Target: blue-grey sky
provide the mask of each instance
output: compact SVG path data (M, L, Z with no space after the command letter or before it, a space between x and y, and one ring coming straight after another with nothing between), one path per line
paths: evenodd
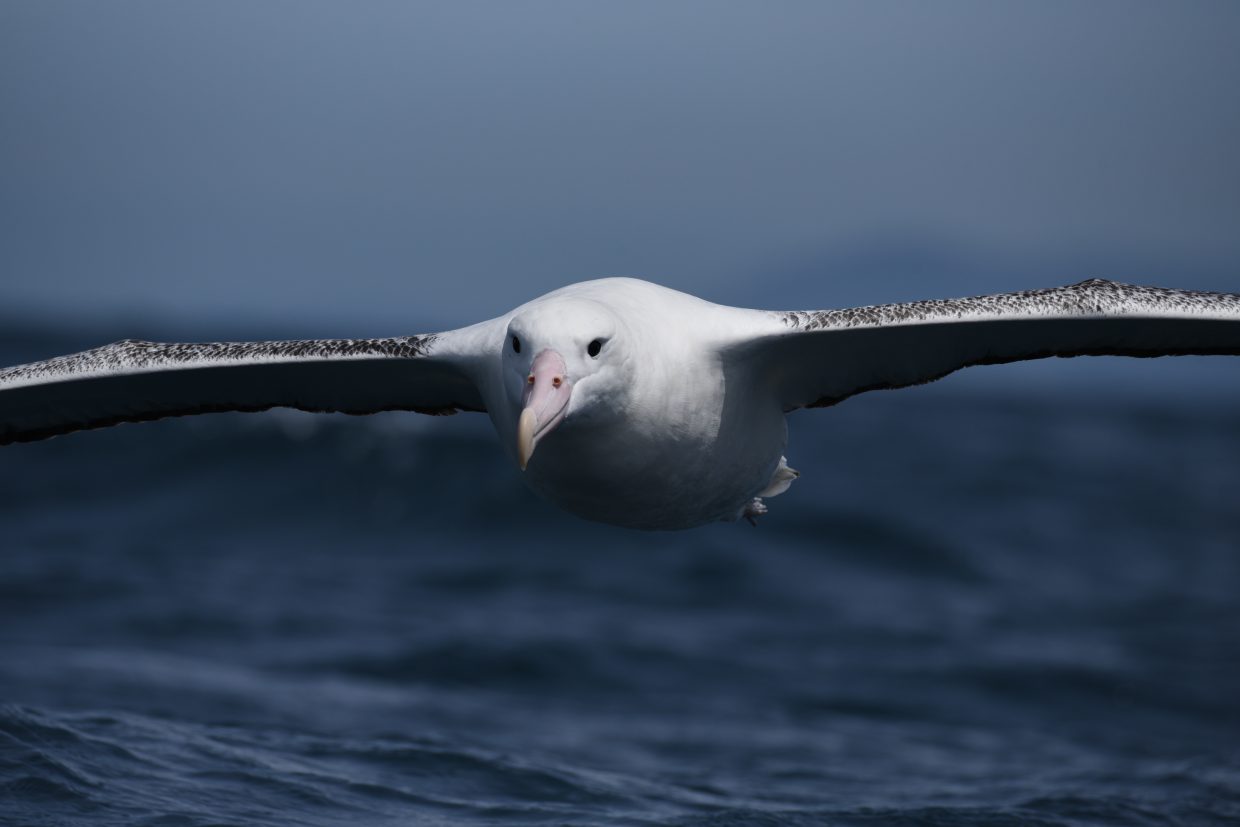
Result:
M10 315L203 325L274 320L307 334L383 334L471 322L564 283L604 275L638 275L723 301L775 307L816 307L1049 285L1098 276L1240 291L1240 4L1233 2L634 2L225 2L0 0L0 303Z

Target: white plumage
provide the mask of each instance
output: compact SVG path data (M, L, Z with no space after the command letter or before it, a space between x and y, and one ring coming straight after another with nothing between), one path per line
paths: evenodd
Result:
M585 518L637 528L670 529L765 513L761 498L784 492L796 474L784 461L787 411L830 405L864 391L930 382L960 368L1053 356L1114 355L1240 354L1240 295L1139 287L1098 280L1048 290L839 310L771 312L721 306L638 279L607 279L570 285L487 322L443 333L386 339L184 344L126 341L0 372L0 445L123 422L214 411L252 411L278 407L363 414L392 409L444 414L462 410L488 412L504 447L538 493Z

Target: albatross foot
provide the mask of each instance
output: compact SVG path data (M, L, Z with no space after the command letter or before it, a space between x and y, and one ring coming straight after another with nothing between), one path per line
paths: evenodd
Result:
M763 503L761 498L755 497L749 504L745 506L742 512L742 516L753 526L757 526L757 517L762 516L768 513L768 509Z

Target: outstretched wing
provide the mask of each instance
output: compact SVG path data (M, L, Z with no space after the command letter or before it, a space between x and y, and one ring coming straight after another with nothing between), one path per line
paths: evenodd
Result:
M408 410L435 414L484 409L482 398L469 369L469 354L458 347L461 331L448 333L383 339L199 343L161 343L127 340L75 354L0 370L0 444L40 439L82 429L198 413L230 411L258 411L280 406L308 411L362 414L391 410Z
M1094 279L1064 287L950 300L936 300L838 310L769 313L763 330L736 347L736 356L775 382L775 393L785 410L833 405L853 395L870 390L904 387L934 381L961 368L1058 356L1110 355L1139 356L1240 354L1240 295L1144 287Z

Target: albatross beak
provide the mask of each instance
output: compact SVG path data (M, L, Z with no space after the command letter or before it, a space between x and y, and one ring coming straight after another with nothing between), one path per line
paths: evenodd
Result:
M517 434L519 466L524 471L538 442L559 424L566 412L571 394L572 382L567 378L565 361L555 350L546 349L537 354L532 363L523 395L523 408L518 423Z

